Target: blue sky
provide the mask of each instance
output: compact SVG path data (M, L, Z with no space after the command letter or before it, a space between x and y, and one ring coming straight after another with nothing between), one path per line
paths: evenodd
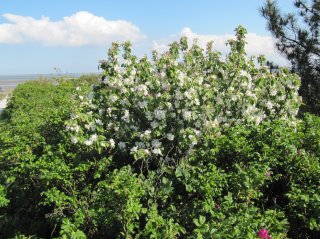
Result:
M248 51L249 55L265 54L270 59L281 64L287 64L274 48L270 33L266 29L266 20L261 17L258 9L263 5L263 0L132 0L119 0L115 1L99 0L60 0L50 1L28 0L0 0L0 75L14 74L53 73L55 67L60 68L62 73L81 72L96 72L99 60L106 57L106 52L111 42L115 40L120 41L129 40L133 41L135 52L139 55L148 54L153 48L161 51L165 50L168 43L184 35L190 39L199 38L199 44L204 46L206 41L214 39L216 48L226 54L225 41L232 36L236 27L241 24L248 30ZM284 11L289 11L293 9L293 0L278 0L279 4Z

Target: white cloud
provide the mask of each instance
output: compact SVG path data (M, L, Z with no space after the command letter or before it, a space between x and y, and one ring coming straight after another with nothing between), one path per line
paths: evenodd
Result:
M219 51L224 55L230 52L230 47L226 45L227 41L233 38L234 40L234 35L226 35L200 34L194 33L191 29L186 27L182 29L180 33L158 41L153 41L153 49L162 52L168 49L168 43L178 39L182 36L186 36L191 43L195 39L197 39L197 43L205 49L207 42L214 41L213 48ZM270 36L261 36L254 33L248 33L246 36L246 40L247 44L246 47L246 51L249 56L254 56L265 55L267 59L276 63L280 65L288 65L289 63L277 50L275 46L275 40Z
M102 17L99 17L85 11L81 11L69 16L65 17L60 21L52 21L47 17L43 17L40 19L36 19L32 17L22 16L10 14L4 14L3 16L9 23L0 24L0 43L7 43L12 44L30 42L36 42L45 45L79 46L90 45L105 45L113 41L122 41L129 40L134 42L145 38L138 27L126 20L108 20Z

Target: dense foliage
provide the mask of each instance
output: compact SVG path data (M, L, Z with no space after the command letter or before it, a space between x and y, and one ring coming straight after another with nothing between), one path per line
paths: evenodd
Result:
M299 13L282 14L278 6L276 1L271 0L267 0L264 7L261 9L262 15L268 20L268 28L277 40L277 47L287 58L293 65L293 70L300 74L302 82L300 92L306 105L303 110L306 110L320 115L320 69L319 65L320 61L320 10L320 0L310 0L306 1L302 0L295 0L294 3Z
M264 63L263 57L259 57L260 67L245 56L245 29L238 27L235 39L228 41L232 52L223 60L219 52L213 51L210 42L206 52L195 44L189 46L185 38L171 44L169 51L160 55L154 51L153 63L146 58L139 59L131 54L130 43L123 44L123 59L120 59L120 45L115 43L109 51L107 60L101 61L100 66L103 70L103 80L91 87L88 79L64 81L54 84L50 82L32 82L19 86L14 92L1 122L0 149L0 237L5 238L33 236L39 238L241 238L318 238L320 234L320 187L318 177L320 170L320 118L306 114L301 120L296 117L301 102L297 92L300 78L283 68L276 74L270 74Z
M48 231L48 224L44 218L44 209L38 205L42 192L51 186L42 184L39 180L47 172L54 172L53 167L60 168L59 149L63 149L65 140L63 129L65 120L69 117L72 106L70 99L75 87L80 83L89 88L89 82L98 82L91 78L91 80L85 79L81 81L77 80L68 81L64 80L55 81L43 80L38 80L19 85L15 90L9 101L7 108L3 114L0 123L0 165L1 170L0 179L2 183L0 186L0 207L2 207L0 214L0 238L7 238L20 231L30 234L41 234ZM50 173L45 176L50 180ZM53 152L59 152L54 155Z

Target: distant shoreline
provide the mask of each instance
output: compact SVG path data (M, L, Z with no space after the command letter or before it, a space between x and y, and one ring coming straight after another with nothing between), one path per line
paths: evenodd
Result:
M84 72L82 73L49 73L43 74L39 73L31 74L0 74L0 80L9 79L30 79L42 77L47 78L53 78L57 77L66 76L78 77L82 75L93 74L100 74L100 72Z
M32 80L45 79L54 79L64 77L72 77L77 78L83 75L92 74L101 74L98 72L91 72L87 73L69 73L41 74L26 74L6 75L0 75L0 88L15 88L17 85L26 81Z

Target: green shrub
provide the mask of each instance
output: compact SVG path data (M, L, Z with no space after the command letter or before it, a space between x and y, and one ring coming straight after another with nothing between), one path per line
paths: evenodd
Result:
M45 215L50 209L42 207L38 205L42 198L41 194L53 185L59 184L60 180L64 180L63 159L62 155L66 153L64 130L65 127L64 122L69 116L73 106L72 99L72 95L75 90L76 86L80 84L80 80L61 80L57 81L41 80L27 82L17 87L10 98L1 122L0 149L0 157L1 171L0 178L2 185L6 185L5 190L10 203L6 208L2 208L0 215L6 219L0 221L0 237L12 236L16 231L29 234L48 235L48 230L51 224L45 220ZM84 82L82 83L89 89L88 83Z

